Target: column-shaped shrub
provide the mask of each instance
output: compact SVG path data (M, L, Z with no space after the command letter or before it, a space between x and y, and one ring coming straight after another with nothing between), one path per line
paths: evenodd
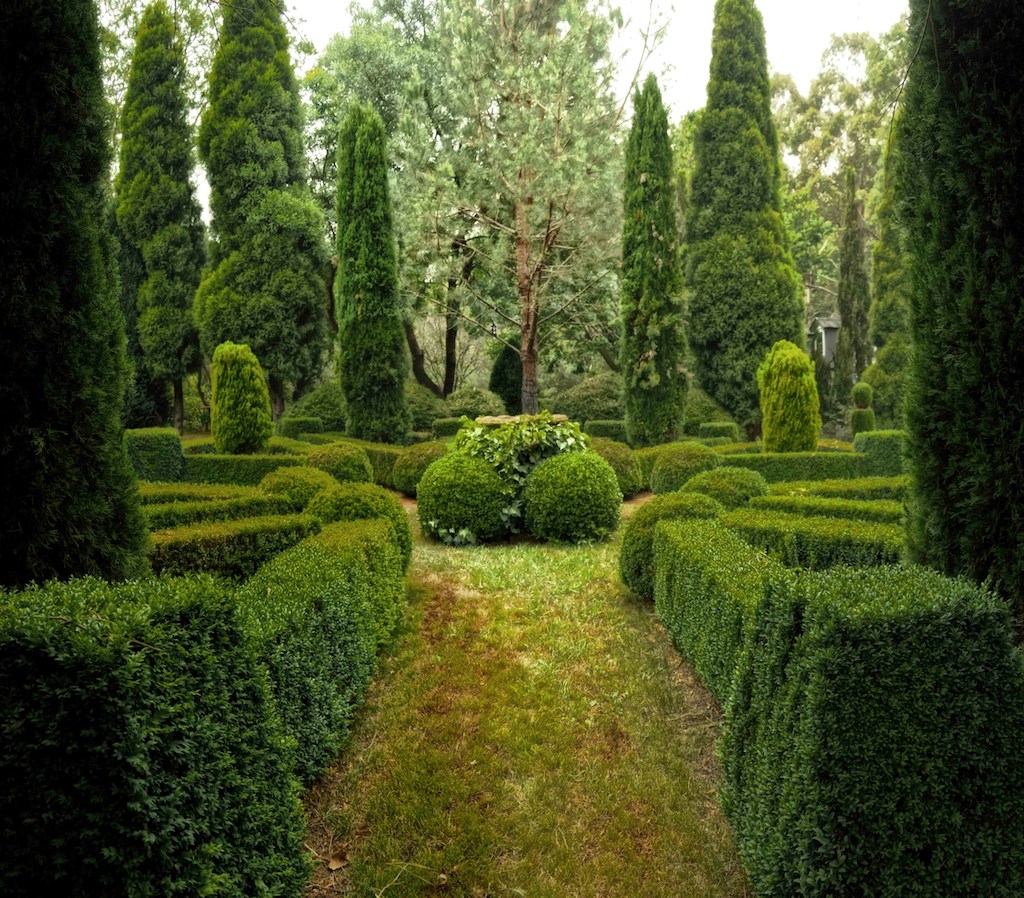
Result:
M875 414L871 406L873 398L873 390L870 384L865 381L859 381L854 386L851 392L851 398L854 404L854 408L851 412L851 428L854 434L875 430Z
M819 409L819 400L813 365L806 353L796 345L786 340L781 340L774 345L756 372L760 397L763 446L764 452L788 452L815 451L822 424Z
M232 454L256 452L265 446L273 432L269 393L262 369L256 357L247 345L227 342L218 346L214 353L211 368L212 389L211 402L211 429L218 452Z

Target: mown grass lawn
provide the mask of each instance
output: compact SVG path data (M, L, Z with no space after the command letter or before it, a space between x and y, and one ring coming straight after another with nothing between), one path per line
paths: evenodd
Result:
M386 655L348 751L310 795L308 807L317 868L308 895L416 896L420 895L639 898L751 895L728 828L716 804L717 767L712 746L719 726L719 711L668 642L652 614L617 583L618 540L597 546L559 549L535 544L453 550L418 540L410 576L411 599L402 630Z

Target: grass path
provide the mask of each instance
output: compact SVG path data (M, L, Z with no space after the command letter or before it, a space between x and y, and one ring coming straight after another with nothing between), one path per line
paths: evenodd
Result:
M686 665L679 660L651 613L616 583L618 541L572 550L529 545L455 550L418 541L410 577L411 601L401 630L384 658L348 751L308 797L311 845L319 860L307 895L402 896L657 898L749 897L729 830L717 807L713 743L719 724L717 710Z

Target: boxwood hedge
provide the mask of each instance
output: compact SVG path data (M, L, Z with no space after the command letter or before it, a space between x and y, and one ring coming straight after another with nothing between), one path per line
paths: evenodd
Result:
M525 524L528 531L539 538L550 541L573 543L602 539L617 529L620 518L622 496L615 470L595 451L568 452L550 457L536 466L528 477L523 491Z
M831 480L856 477L860 475L863 456L858 453L830 452L785 452L767 453L751 453L721 454L723 464L750 468L762 474L768 482L807 480Z
M239 486L228 484L196 484L192 483L140 482L139 486L140 500L143 505L173 502L193 502L258 496L262 493L258 488L250 486Z
M394 528L393 539L403 561L403 571L408 567L412 551L412 531L408 515L399 500L393 494L376 484L362 483L349 483L335 485L317 494L307 507L306 512L327 524L336 522L379 518L390 521Z
M418 489L418 516L423 533L450 544L470 544L495 538L505 534L507 530L512 494L510 487L487 462L474 456L452 453L442 457L428 467L420 481Z
M288 466L306 465L306 456L274 455L230 455L200 454L185 456L182 480L191 483L231 484L255 486L271 471Z
M291 511L303 511L315 494L339 483L329 472L316 467L302 466L279 468L267 474L260 482L259 488L269 494L286 497L291 504Z
M175 501L143 505L143 514L150 530L165 530L201 522L215 522L270 515L283 515L295 510L292 502L287 496L265 495L256 495L236 498L190 501Z
M143 480L172 482L180 479L184 462L180 436L174 428L153 427L140 429L129 429L124 432L124 445L130 463L138 479Z
M429 465L444 455L447 449L447 443L442 441L428 441L404 449L396 459L391 474L391 485L408 497L414 498L419 481Z
M685 492L701 493L715 499L728 509L734 509L745 505L756 497L768 495L769 489L767 481L757 471L731 466L722 466L698 473L688 480L681 489Z
M750 503L750 507L772 512L809 516L840 518L888 524L900 524L903 516L903 504L897 501L887 500L873 500L869 501L843 498L828 498L812 496L794 496L773 495L754 498Z
M771 495L799 495L866 500L905 500L909 489L909 477L905 475L894 477L862 477L846 480L800 481L782 482L770 485Z

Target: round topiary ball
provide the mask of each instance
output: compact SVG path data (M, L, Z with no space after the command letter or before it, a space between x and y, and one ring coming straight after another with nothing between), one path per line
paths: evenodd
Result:
M685 493L699 493L713 498L730 510L746 505L753 497L769 495L769 484L759 472L746 468L730 466L722 466L701 472L690 479L680 490Z
M609 439L592 437L591 441L592 447L615 471L619 486L624 498L628 499L634 496L643 489L644 481L642 469L634 451L626 444Z
M657 455L651 474L650 483L652 491L658 494L673 492L679 489L696 474L720 466L722 462L721 456L712 449L696 442L680 442L666 445Z
M351 482L340 484L336 483L316 494L306 508L306 513L318 518L325 524L342 521L382 518L391 521L394 526L395 539L407 570L412 551L412 531L408 516L397 497L384 488L372 483Z
M851 393L851 398L856 408L861 409L867 409L871 407L873 396L873 390L871 384L865 381L858 381L853 387Z
M615 471L600 455L591 451L558 454L540 463L527 478L523 496L526 529L543 540L572 543L601 539L616 529L619 523L622 497Z
M297 510L303 510L313 497L323 490L336 485L337 481L326 471L304 466L289 466L276 469L267 474L259 484L259 488L265 492L275 495L286 495Z
M331 443L317 448L308 454L307 465L326 471L339 482L373 482L373 469L366 451L357 445L345 443Z
M678 493L656 496L640 506L626 523L621 546L619 566L621 579L631 589L645 599L652 600L654 596L654 570L653 547L655 525L660 519L717 518L725 513L725 507L713 498L699 493Z
M408 497L415 497L418 483L429 465L443 456L447 449L447 443L440 441L430 441L411 446L405 449L398 455L392 470L392 483L394 487Z
M565 391L556 401L557 409L572 420L582 424L592 420L620 420L624 418L625 412L623 397L624 385L622 376L612 372L606 372L586 379Z
M215 349L211 364L211 432L218 452L230 454L254 453L263 448L273 433L273 427L269 394L263 371L255 355L248 345L224 342Z
M417 490L419 519L423 532L449 544L462 545L492 539L505 533L505 525L502 513L510 500L508 488L494 469L482 459L462 454L447 454L429 465L419 482Z

